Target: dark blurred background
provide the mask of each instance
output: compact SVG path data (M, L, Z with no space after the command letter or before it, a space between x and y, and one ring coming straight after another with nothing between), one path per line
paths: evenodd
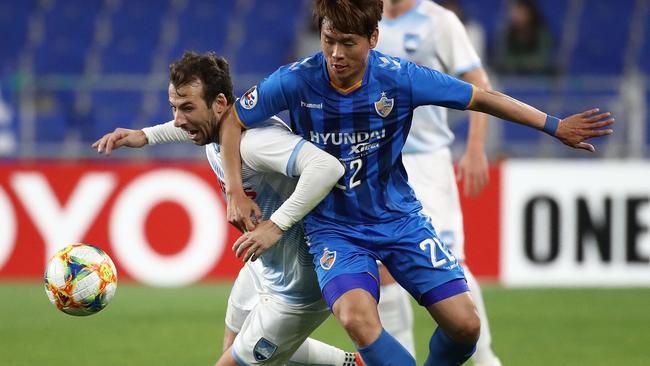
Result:
M137 0L0 0L0 30L3 40L0 50L0 158L83 158L95 155L89 144L116 127L138 128L172 119L166 93L168 64L185 50L214 51L228 59L231 64L236 91L240 93L280 66L318 49L318 35L311 24L311 0ZM598 142L601 152L589 156L600 158L647 158L650 139L648 107L650 103L650 0L542 0L517 3L507 0L460 0L441 2L457 13L466 25L496 88L558 116L566 116L595 106L612 111L617 118L616 135ZM491 159L510 156L527 157L575 156L575 151L557 148L557 144L536 131L494 121L490 130L487 153ZM143 158L155 157L202 156L202 151L187 145L170 148L121 152L120 156ZM467 127L466 113L452 113L452 126L459 142L454 149L462 149Z

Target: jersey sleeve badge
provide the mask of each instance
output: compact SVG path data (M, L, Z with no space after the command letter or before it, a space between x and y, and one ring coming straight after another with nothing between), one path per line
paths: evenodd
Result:
M241 97L240 101L240 105L245 109L249 110L253 108L254 108L257 103L258 99L257 85L256 85L252 87Z

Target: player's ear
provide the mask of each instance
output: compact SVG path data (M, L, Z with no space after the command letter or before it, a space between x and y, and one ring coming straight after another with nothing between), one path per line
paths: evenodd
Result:
M227 109L228 105L227 99L223 93L219 93L212 103L211 109L218 115L220 115Z
M377 44L379 35L379 30L380 29L376 28L375 29L371 35L369 40L371 49L375 48Z

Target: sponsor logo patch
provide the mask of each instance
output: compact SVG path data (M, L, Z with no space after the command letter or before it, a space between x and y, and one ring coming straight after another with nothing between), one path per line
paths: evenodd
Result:
M394 104L394 98L390 98L390 99L386 97L386 92L382 92L381 97L379 101L374 102L374 106L377 113L383 118L387 117L389 115L393 108Z
M242 96L240 100L240 104L243 108L248 110L253 108L257 104L258 98L257 86L256 85L252 87Z
M323 254L320 259L320 264L323 269L327 270L331 269L335 262L336 258L336 251L330 251L326 248L325 247Z
M271 358L276 350L277 350L278 346L264 338L260 338L254 347L253 352L254 357L256 361L265 361Z

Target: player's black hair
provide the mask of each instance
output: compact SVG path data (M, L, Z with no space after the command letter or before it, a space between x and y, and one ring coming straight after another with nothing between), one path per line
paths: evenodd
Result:
M208 52L200 54L189 51L185 51L181 59L177 60L170 64L170 73L169 80L176 90L196 80L200 80L203 85L203 98L209 108L220 93L224 95L228 103L231 104L235 102L235 98L228 63L224 58L218 56L212 52Z
M383 0L316 0L314 7L314 16L318 19L319 29L321 29L323 24L323 20L327 19L335 30L339 32L358 35L365 36L369 39L374 31L378 28L378 23L381 19L383 10Z

